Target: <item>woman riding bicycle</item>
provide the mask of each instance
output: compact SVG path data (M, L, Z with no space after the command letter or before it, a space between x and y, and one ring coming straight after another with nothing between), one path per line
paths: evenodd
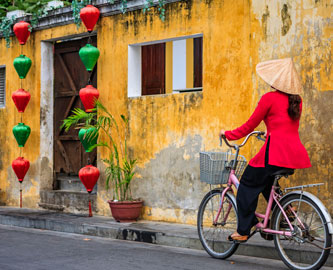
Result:
M267 93L261 98L256 109L247 122L238 128L230 131L221 130L219 136L224 136L229 140L237 140L251 133L260 123L263 119L267 129L267 135L265 143L261 149L255 157L251 159L241 179L237 194L238 223L236 232L229 236L229 241L243 242L247 241L250 234L251 229L258 221L255 215L259 194L262 192L267 201L274 181L272 174L284 168L298 169L312 167L307 153L300 140L298 131L300 118L302 109L302 102L299 95L302 89L301 83L291 58L286 58L259 63L256 68L257 72L261 78L271 86L275 91Z

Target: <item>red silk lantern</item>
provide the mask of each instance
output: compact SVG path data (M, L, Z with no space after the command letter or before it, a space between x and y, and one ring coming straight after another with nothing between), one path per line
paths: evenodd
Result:
M86 113L87 112L91 112L91 111L95 106L95 104L98 98L99 98L99 94L98 90L91 85L87 85L84 89L83 87L79 92L79 95L82 102L85 108Z
M79 170L79 177L81 181L84 185L89 193L91 193L100 175L99 169L91 165L87 165Z
M23 158L23 157L19 157L12 162L12 167L15 173L18 178L19 182L22 182L30 166L30 165L29 161Z
M20 45L24 45L26 42L30 34L29 28L30 26L30 24L24 21L20 21L14 25L13 30L16 36L19 41Z
M18 110L18 112L23 113L30 100L31 96L29 92L28 92L23 89L18 89L17 91L13 92L12 97L13 100Z
M97 22L100 15L100 10L95 7L91 5L87 5L87 6L81 9L80 13L80 17L82 21L86 27L89 33L90 32L91 32Z

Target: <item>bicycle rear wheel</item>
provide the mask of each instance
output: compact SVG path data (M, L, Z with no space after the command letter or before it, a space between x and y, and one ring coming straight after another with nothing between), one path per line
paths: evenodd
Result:
M319 269L326 261L330 253L330 249L326 250L324 248L330 247L332 241L325 218L321 210L315 202L305 195L294 194L287 197L283 200L280 203L284 211L293 207L296 211L296 215L289 215L289 220L293 226L293 230L290 229L284 216L278 206L274 211L272 219L273 229L275 230L288 232L292 231L292 235L291 237L275 234L274 237L274 242L280 257L285 264L291 269L298 270L312 270Z
M236 250L239 244L227 240L227 237L237 229L237 210L235 200L233 195L227 193L224 198L220 213L217 222L214 221L218 213L222 195L222 189L216 189L207 193L203 199L199 207L197 225L198 232L201 243L208 254L215 258L221 259L225 259L231 256Z

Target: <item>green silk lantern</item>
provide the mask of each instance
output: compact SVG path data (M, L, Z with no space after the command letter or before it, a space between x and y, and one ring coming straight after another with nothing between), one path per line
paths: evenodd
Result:
M31 59L24 55L20 55L20 56L14 59L14 63L13 63L16 70L20 78L20 79L24 79L26 76L30 68L32 63Z
M24 147L25 144L31 132L31 128L23 123L18 123L18 125L14 126L13 131L13 133L19 146L20 147Z
M97 144L98 134L98 132L96 128L92 127L88 129L84 128L80 129L78 136L86 152L91 152L91 150L89 150L90 147L96 144Z
M92 71L99 57L100 54L99 49L90 44L87 44L79 50L79 55L83 63L87 70L88 71Z

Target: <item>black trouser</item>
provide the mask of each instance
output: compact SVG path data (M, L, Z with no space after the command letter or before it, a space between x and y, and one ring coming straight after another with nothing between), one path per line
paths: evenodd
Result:
M248 165L245 170L240 182L240 184L238 188L236 200L237 200L238 221L238 225L237 232L241 235L249 235L251 229L258 221L255 215L255 211L257 207L258 199L261 192L268 202L273 182L274 184L274 178L272 175L275 171L281 170L281 167L273 166L268 164L268 158L270 137L268 140L265 155L265 167L259 168Z
M240 182L240 184L237 193L237 201L238 221L238 225L237 232L241 235L249 235L251 229L258 221L255 215L255 211L257 207L258 199L261 192L267 201L268 201L270 194L272 185L274 180L259 186L248 186Z

